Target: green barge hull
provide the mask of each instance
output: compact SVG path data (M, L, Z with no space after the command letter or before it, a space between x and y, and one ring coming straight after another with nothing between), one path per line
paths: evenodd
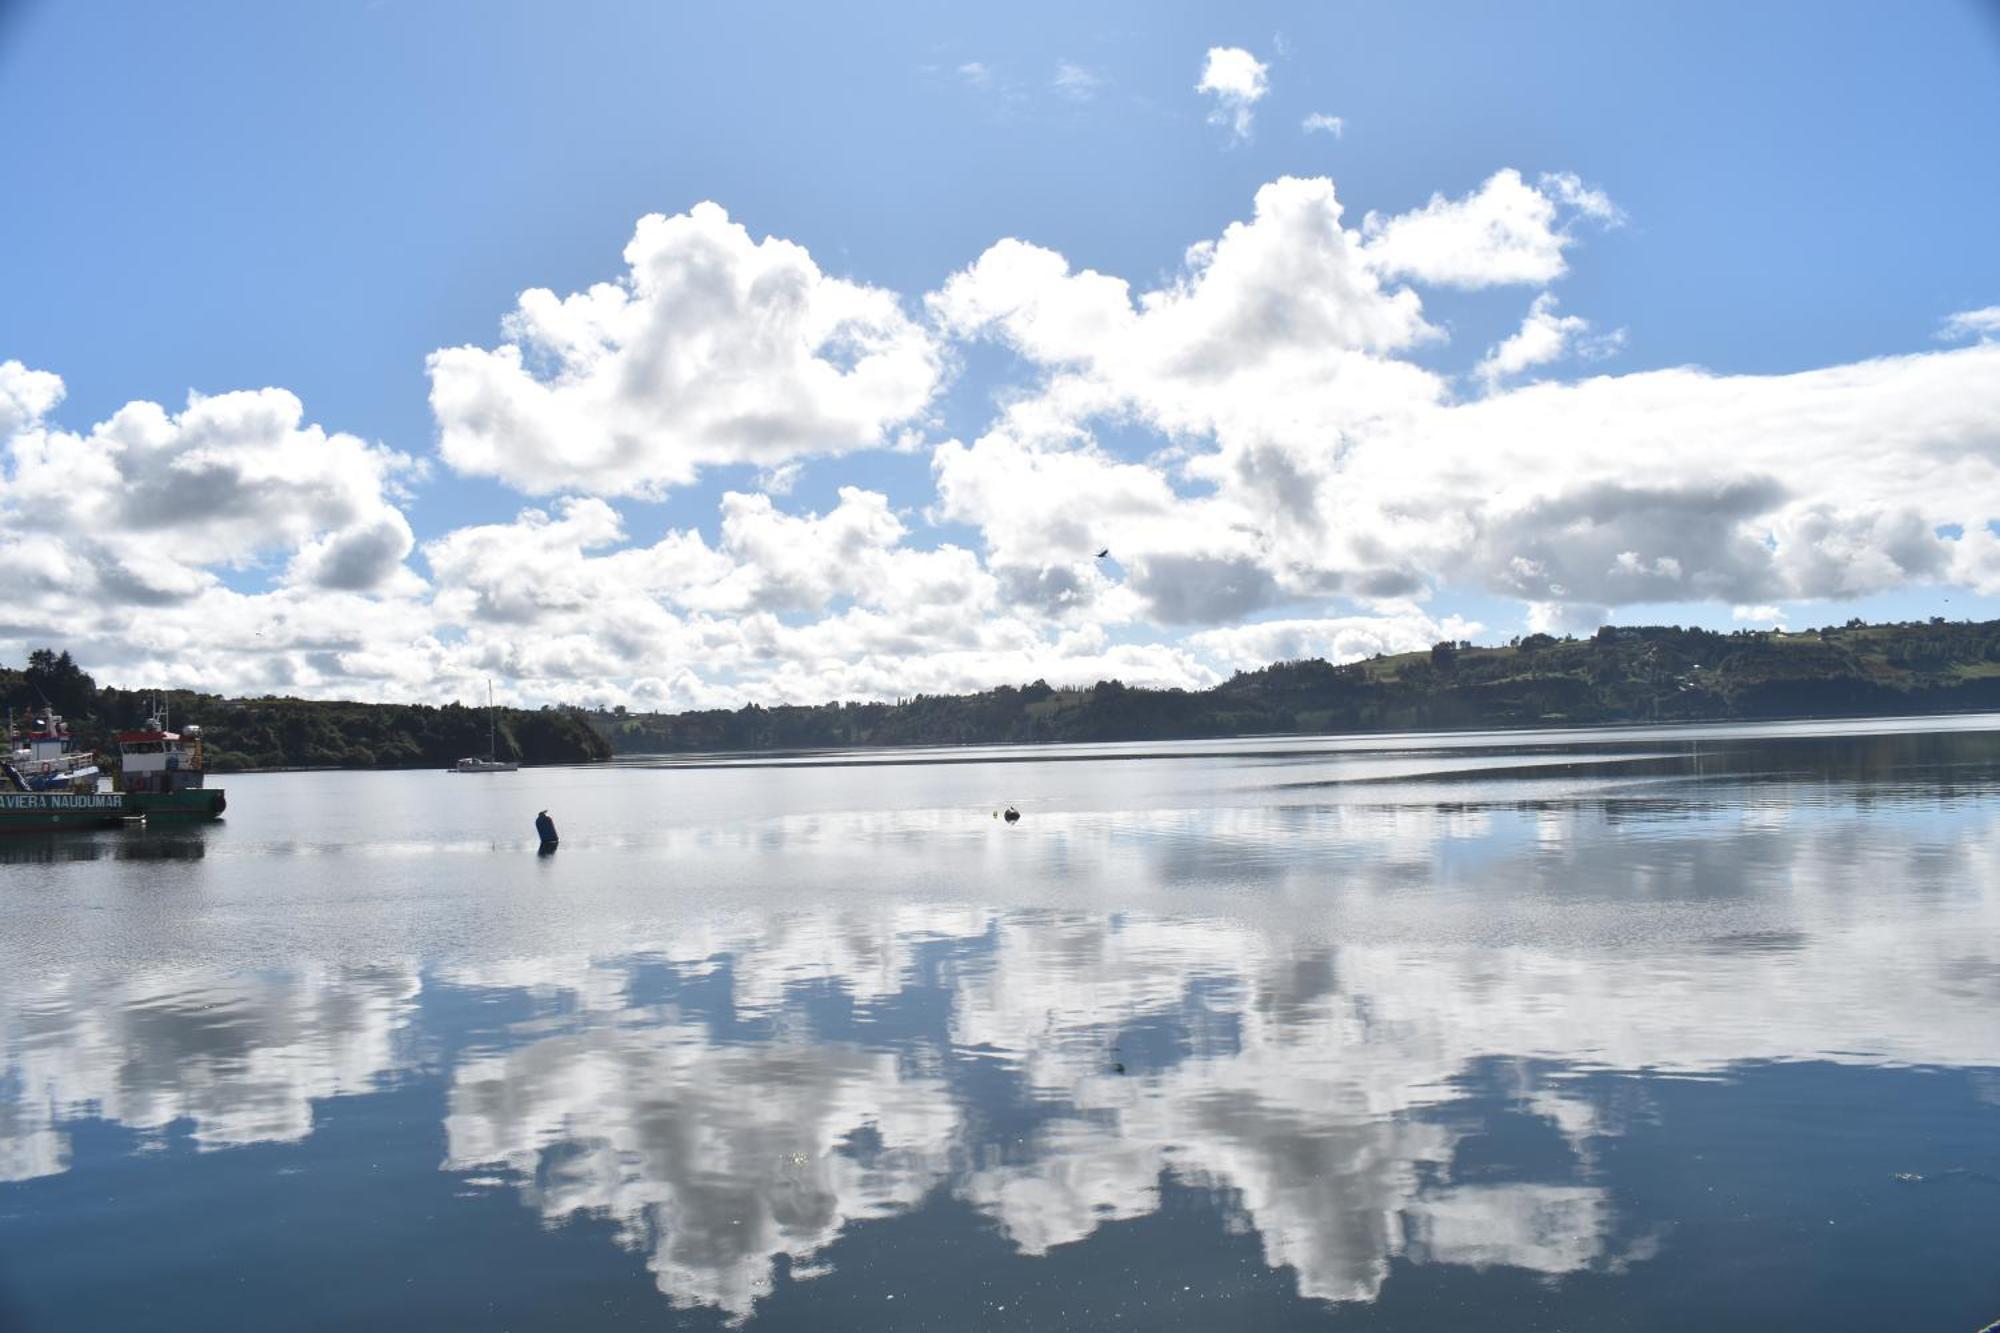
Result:
M116 827L143 815L149 824L212 820L220 817L226 808L226 795L221 789L185 789L168 793L130 793L0 792L0 833L32 833L77 829Z
M125 795L113 793L81 794L61 792L0 792L0 832L31 832L121 826L128 817Z
M222 789L185 788L165 793L128 792L121 795L127 815L145 815L150 823L165 820L210 820L220 817L226 808L226 796Z

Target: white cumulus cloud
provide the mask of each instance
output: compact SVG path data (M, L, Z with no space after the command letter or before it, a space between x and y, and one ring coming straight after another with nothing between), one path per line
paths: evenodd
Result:
M1766 624L1781 626L1787 617L1782 609L1774 605L1764 604L1762 605L1739 605L1732 607L1731 614L1733 619L1743 622Z
M1533 628L1587 630L1630 607L1689 602L1756 612L1941 585L2000 590L2000 347L1984 310L1953 317L1965 345L1778 375L1726 374L1689 365L1530 383L1538 369L1616 347L1546 290L1569 266L1579 230L1619 220L1611 200L1576 177L1501 170L1469 194L1350 224L1331 180L1280 178L1259 188L1242 219L1189 244L1178 267L1149 281L1080 266L1031 239L995 240L922 300L824 273L801 246L751 236L712 204L638 224L621 278L570 295L524 292L498 346L442 349L429 362L442 462L543 498L517 514L431 529L418 554L406 508L426 466L395 450L310 423L297 396L276 387L190 398L181 410L135 401L88 428L60 421L62 379L15 361L0 364L0 662L56 642L109 682L378 698L466 697L490 674L506 697L679 707L902 696L1045 679L1201 686L1278 656L1366 656L1474 634L1449 599L1469 592L1513 601ZM790 498L805 459L908 447L931 430L944 374L976 342L996 392L969 430L930 449L927 481L839 485L830 498ZM1419 293L1426 285L1538 288L1520 328L1490 348L1453 349ZM729 464L740 471L698 517L630 505Z
M351 590L377 588L397 576L414 540L390 493L413 464L406 456L306 422L299 398L276 388L191 397L178 414L154 402L132 401L84 434L48 422L64 391L60 377L10 362L0 366L0 423L8 427L0 462L0 544L58 546L64 558L52 564L31 559L17 565L16 608L39 593L91 598L111 606L176 604L216 584L214 570L290 558L294 580L315 587Z
M1189 646L1224 670L1253 670L1273 662L1317 658L1338 663L1374 656L1419 651L1441 641L1468 639L1480 632L1480 624L1453 615L1437 619L1413 606L1384 608L1381 614L1269 621L1202 631L1189 637Z
M1210 123L1228 127L1234 140L1240 142L1248 139L1251 133L1255 104L1268 93L1268 66L1245 49L1233 47L1213 47L1208 50L1196 91L1213 97L1216 103L1209 116Z
M1534 186L1509 167L1495 173L1472 193L1454 200L1437 193L1421 208L1391 216L1370 213L1363 221L1364 251L1369 263L1382 274L1443 286L1475 288L1512 284L1546 285L1568 271L1564 250L1574 242L1574 225L1580 218L1613 225L1620 215L1606 195L1568 174L1545 175Z
M1610 216L1610 203L1568 177L1533 185L1503 171L1472 196L1344 231L1329 181L1278 181L1259 192L1255 218L1190 249L1186 272L1161 288L1135 295L1114 275L1072 271L1059 254L1013 240L994 247L930 299L946 329L1002 340L1041 372L1032 392L1009 400L991 433L937 452L938 485L951 517L981 527L995 564L1018 560L1036 543L1064 552L1102 532L1129 568L1122 586L1100 590L1106 607L1136 595L1136 613L1162 624L1231 622L1328 595L1374 600L1467 586L1521 601L1540 625L1577 627L1623 605L1694 600L1729 606L1847 598L1952 579L1982 586L1995 577L1989 521L2000 517L2000 380L1992 344L1779 376L1719 375L1690 367L1502 390L1507 377L1567 354L1609 350L1543 294L1522 332L1490 352L1478 375L1493 391L1463 403L1408 353L1434 333L1415 294L1384 276L1407 270L1466 286L1548 281L1562 272L1569 220ZM1104 450L1098 432L1136 420L1158 431L1158 453L1139 460Z
M1490 349L1475 370L1476 376L1489 391L1502 382L1535 367L1549 364L1573 354L1597 360L1616 351L1624 342L1623 330L1595 337L1590 336L1590 322L1579 316L1557 314L1554 295L1544 292L1536 298L1518 331Z
M498 348L441 348L428 359L443 460L462 473L493 476L531 494L568 490L608 495L654 496L692 480L703 467L737 462L769 467L798 456L837 454L889 444L896 428L923 413L941 379L940 353L921 327L906 317L895 294L824 274L802 247L771 237L759 242L715 204L703 203L684 215L644 217L624 253L628 272L619 280L561 298L544 288L522 292Z
M1954 313L1944 321L1939 333L1940 340L1953 341L1974 338L1985 341L2000 337L2000 305Z

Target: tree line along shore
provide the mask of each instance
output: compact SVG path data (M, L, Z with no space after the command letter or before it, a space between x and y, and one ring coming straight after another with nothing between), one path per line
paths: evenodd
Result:
M215 773L295 768L383 769L449 767L462 757L488 754L490 717L496 757L526 764L578 763L609 758L610 744L574 709L494 710L451 703L440 706L309 700L281 697L231 698L184 690L129 690L100 686L64 652L39 648L23 668L0 667L0 708L12 709L17 722L51 708L64 717L80 745L98 749L115 762L114 733L141 725L162 701L175 728L198 723L203 729L206 766Z
M1138 688L1113 681L1062 689L1041 682L966 695L925 696L889 703L838 703L660 714L591 713L617 753L744 751L860 746L1166 740L1261 734L1315 734L1940 713L2000 709L2000 622L1932 622L1844 626L1799 632L1716 631L1668 626L1608 626L1585 638L1532 634L1501 646L1477 647L1461 642L1336 665L1317 659L1277 662L1202 690Z
M1492 648L1456 643L1336 665L1317 659L1277 662L1201 690L1142 688L1111 680L1061 689L1041 682L962 695L920 695L903 701L743 707L669 714L553 707L497 710L497 757L532 764L590 762L618 754L785 750L841 747L1194 739L1256 734L1302 734L1918 714L2000 710L2000 622L1933 621L1861 624L1791 632L1610 625L1584 638L1532 634ZM203 724L212 769L441 767L487 750L488 712L482 708L264 698L241 699L171 690L165 696L174 718ZM113 731L142 721L155 693L99 687L63 653L38 649L24 669L0 668L0 705L24 712L52 705L70 720L81 742L102 745Z

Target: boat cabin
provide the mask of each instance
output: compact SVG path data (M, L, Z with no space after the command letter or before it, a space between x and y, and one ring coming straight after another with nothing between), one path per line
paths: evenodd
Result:
M203 787L200 727L191 725L184 734L168 731L158 719L150 719L142 729L117 733L122 772L122 789L128 793L163 793Z
M33 719L24 737L19 756L33 764L46 764L60 759L69 745L70 730L68 724L58 715L50 713L49 717Z
M8 733L12 739L6 760L31 788L41 789L96 778L95 753L76 749L67 721L52 711L45 716L30 719L25 733L15 733L10 720Z

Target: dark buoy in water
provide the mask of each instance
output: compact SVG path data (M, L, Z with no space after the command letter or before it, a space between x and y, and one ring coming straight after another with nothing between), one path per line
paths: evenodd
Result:
M552 854L558 846L559 838L553 821L545 809L538 813L535 822L535 826L540 842L540 854Z
M1010 805L1005 810L1002 817L1006 822L1011 824L1019 821L1021 817L1020 813L1017 809Z

